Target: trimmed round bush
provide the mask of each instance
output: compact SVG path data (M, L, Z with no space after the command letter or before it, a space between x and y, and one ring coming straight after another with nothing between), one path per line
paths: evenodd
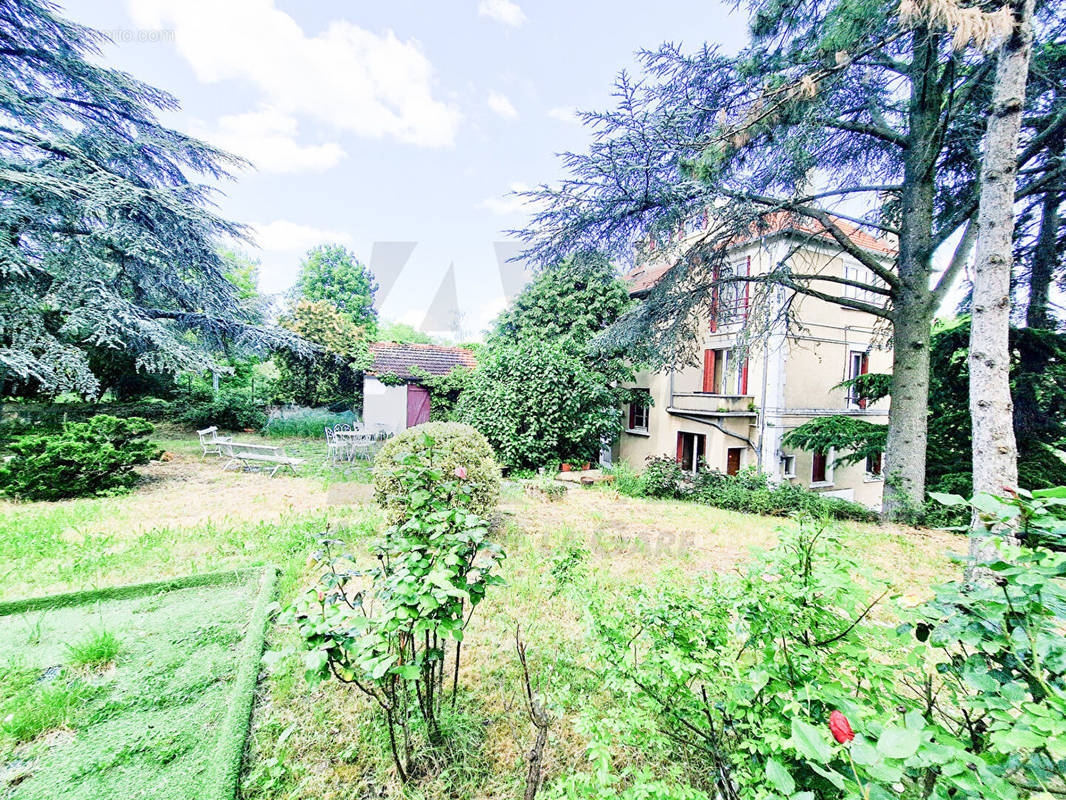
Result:
M393 525L402 522L404 490L398 475L403 469L402 458L413 452L426 451L425 435L433 440L434 467L439 469L444 480L455 480L454 471L460 467L466 470L465 484L472 498L466 508L482 517L487 517L495 508L499 500L501 474L492 449L484 435L470 425L453 422L428 422L406 430L386 443L376 456L373 471L376 500L384 511L387 522Z

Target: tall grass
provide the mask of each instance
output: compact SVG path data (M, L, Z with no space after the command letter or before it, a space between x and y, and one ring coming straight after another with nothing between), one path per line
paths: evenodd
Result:
M323 409L278 410L268 421L261 431L262 435L275 438L292 437L302 437L307 438L323 436L324 427L331 427L342 423L352 424L359 421L359 417L353 412L333 412Z

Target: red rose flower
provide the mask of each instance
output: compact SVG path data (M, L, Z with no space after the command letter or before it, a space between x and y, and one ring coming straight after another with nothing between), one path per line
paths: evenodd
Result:
M849 742L854 739L855 735L846 717L839 710L835 710L830 714L829 721L829 727L832 734L836 741L842 744Z
M460 466L455 468L454 473L453 471L454 476L464 481L467 477L467 471L464 466Z

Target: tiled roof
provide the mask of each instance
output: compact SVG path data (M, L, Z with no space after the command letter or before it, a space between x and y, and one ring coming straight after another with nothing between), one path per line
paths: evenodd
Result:
M791 233L828 239L831 243L835 243L829 231L813 219L784 212L778 212L767 216L765 220L768 226L762 234ZM639 294L652 288L673 265L673 262L648 262L633 269L622 278L628 285L631 294ZM870 235L856 226L842 219L834 218L835 223L855 244L872 253L885 256L895 256L898 250L889 242Z
M384 342L369 345L373 363L366 373L375 375L392 374L402 378L415 378L420 377L410 371L413 366L431 375L447 375L455 366L476 367L476 360L472 351L464 348L442 346L427 344L407 344Z

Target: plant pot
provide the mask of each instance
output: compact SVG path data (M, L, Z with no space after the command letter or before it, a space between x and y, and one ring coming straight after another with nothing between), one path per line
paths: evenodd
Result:
M586 471L590 470L591 466L591 462L585 462L582 468L583 471Z
M245 433L253 433L255 432L254 429L246 428L242 430Z
M563 472L570 472L572 468L571 464L567 463L562 463L560 466L560 470Z

